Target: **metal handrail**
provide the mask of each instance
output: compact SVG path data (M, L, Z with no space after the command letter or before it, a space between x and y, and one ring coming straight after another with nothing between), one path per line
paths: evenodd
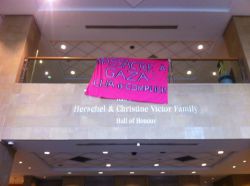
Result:
M76 57L72 57L66 56L62 57L54 56L39 56L37 57L29 57L25 58L24 67L22 71L22 76L21 74L20 82L23 82L25 77L26 69L27 71L27 66L31 61L35 61L36 64L39 60L46 60L51 62L56 61L64 60L71 61L96 61L97 58L89 57L79 57L81 56ZM165 59L161 58L161 59L158 58L154 59L154 58L151 60L169 60L170 64L169 72L170 78L169 80L175 82L172 71L172 62L186 62L188 61L193 62L202 61L200 62L219 61L238 62L240 65L240 60L237 58L232 58L228 57L230 58L175 58ZM243 81L245 76L241 70L241 74Z
M54 56L50 57L41 56L39 57L27 57L26 60L96 60L97 58L78 57L52 57ZM239 59L237 58L169 58L173 61L237 61L238 63ZM156 58L156 60L168 60L166 59L162 59Z

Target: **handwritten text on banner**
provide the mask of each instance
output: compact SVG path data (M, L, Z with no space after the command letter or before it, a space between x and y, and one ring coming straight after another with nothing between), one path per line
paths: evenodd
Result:
M168 103L168 69L169 65L168 61L164 60L138 59L128 58L101 58L97 60L97 64L91 80L87 89L86 94L87 95L98 97L114 99L123 99L135 101L146 102L159 103L164 104Z

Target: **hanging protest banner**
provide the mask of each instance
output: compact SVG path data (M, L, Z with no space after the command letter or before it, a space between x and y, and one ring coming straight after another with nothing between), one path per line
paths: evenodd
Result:
M144 102L148 102L164 104L168 103L168 72L169 64L168 60L137 59L135 58L99 58L96 63L96 67L86 91L86 95L104 98L115 99L122 99L134 101Z

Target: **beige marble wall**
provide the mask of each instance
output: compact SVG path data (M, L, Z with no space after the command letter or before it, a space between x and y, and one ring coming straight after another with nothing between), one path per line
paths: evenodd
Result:
M248 16L234 16L236 17L232 17L231 21L230 21L226 30L225 31L224 36L225 40L229 53L230 57L236 57L240 59L241 59L242 63L245 67L244 71L247 77L247 82L250 82L250 73L249 69L250 65L250 17Z
M40 33L39 29L36 24L34 18L31 16L4 16L4 18L0 28L0 92L10 91L9 93L13 91L11 90L19 80L20 75L24 60L25 57L30 56L34 56L38 47L40 38ZM6 114L6 110L9 104L5 104L11 102L10 97L6 94L1 94L0 97L0 139L1 141L2 130L5 119Z
M65 84L17 84L10 86L6 85L0 93L0 96L4 98L0 107L6 107L3 134L3 139L105 139L232 139L249 138L250 134L250 117L249 113L250 107L250 86L247 84L235 84L231 85L213 84L173 84L169 85L169 106L190 106L198 110L189 112L154 112L150 111L151 106L156 106L160 109L162 105L124 101L122 102L85 96L84 91L87 85ZM149 113L127 113L107 112L110 106L115 108L119 105L137 107L135 106L148 107ZM157 122L153 124L117 124L116 118L132 118L153 119ZM102 113L74 113L75 106L92 108L96 106L102 107L106 106L106 111Z
M36 25L33 16L5 16L2 25L0 29L0 83L8 83L6 82L12 83L17 82L19 77L22 66L23 65L24 57L29 56L34 56L39 44L40 34L39 30Z
M36 52L39 42L40 37L40 33L38 28L33 17L31 16L5 16L1 22L0 31L0 142L1 140L6 117L8 114L8 109L13 102L11 94L14 92L18 91L18 86L16 86L20 75L24 60L25 56L34 56ZM12 152L0 143L0 186L7 186L8 184L14 153Z

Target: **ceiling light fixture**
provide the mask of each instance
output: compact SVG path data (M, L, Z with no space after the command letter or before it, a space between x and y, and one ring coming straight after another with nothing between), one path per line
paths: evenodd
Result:
M49 72L47 71L46 70L44 74L47 76L49 75Z
M23 164L23 162L21 161L17 162L20 164Z
M247 161L248 160L243 160L243 163L246 163Z
M28 169L31 170L32 169L29 165Z
M212 72L213 77L214 76L217 76L217 72L213 71L215 72Z
M195 171L190 172L193 174L194 174L198 173Z
M217 153L220 155L224 154L224 151L223 150L219 150Z
M202 163L201 165L202 167L206 167L207 165L207 163Z
M6 144L10 145L14 145L14 142L12 141L8 141L8 143Z
M106 167L111 167L112 166L109 162L108 164L107 162Z
M135 174L135 172L130 172L130 174Z
M163 171L161 172L159 173L161 174L165 174L165 172Z
M76 71L72 70L70 72L71 75L75 75L76 73Z
M153 167L159 167L159 164L157 163L153 165L155 166Z
M142 146L141 145L139 142L135 145L138 147Z
M185 73L188 75L192 75L192 71L190 70L189 70Z
M198 50L203 50L204 49L204 45L203 44L199 44L197 47Z
M67 172L68 175L71 175L73 173L71 172Z
M106 151L101 152L105 155L106 155L110 152Z
M48 79L52 79L52 76L48 76Z
M100 175L102 175L104 173L101 171L97 173Z
M232 168L234 169L238 166L233 165Z
M43 64L43 60L39 60L39 63L42 64Z
M50 155L50 152L49 151L45 151L44 154L45 155Z
M67 46L65 44L61 44L60 48L63 50L66 50L67 48Z

